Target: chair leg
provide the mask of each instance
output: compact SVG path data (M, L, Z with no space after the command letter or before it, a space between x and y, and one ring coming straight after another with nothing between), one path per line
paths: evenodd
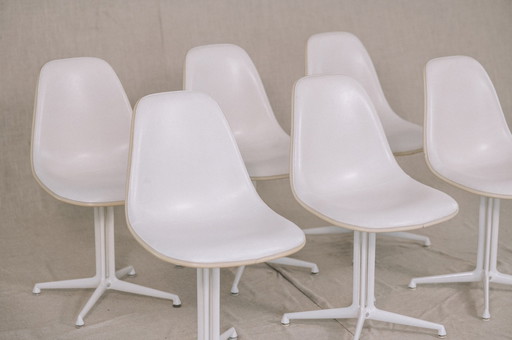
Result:
M94 277L83 279L68 280L52 282L39 283L34 286L33 292L37 294L42 289L95 288L94 292L82 309L78 315L76 321L76 326L80 327L84 325L84 317L91 309L103 294L109 289L172 300L175 307L179 307L181 304L179 297L173 294L118 280L127 275L136 275L133 267L129 266L115 272L114 218L114 211L113 207L108 207L106 213L104 207L94 207L96 268L96 273Z
M319 272L318 266L314 263L301 260L288 257L282 257L284 258L273 259L275 260L268 261L268 263L286 265L300 267L306 268L310 268L311 270L311 274L318 274Z
M315 275L319 273L319 267L314 263L288 257L284 257L282 258L276 259L268 261L267 263L286 265L306 268L310 268L311 274ZM246 266L242 266L237 268L234 281L233 281L231 289L231 294L235 296L239 294L239 290L238 286L244 271L245 267Z
M326 226L322 227L310 228L303 230L306 235L313 235L336 234L342 234L352 232L352 230L346 229L341 227L333 226ZM431 244L430 238L426 236L407 232L390 232L383 235L404 239L418 241L422 243L424 247L429 247Z
M353 280L354 284L353 299L355 300L350 307L344 308L312 311L310 312L288 313L283 315L282 324L289 324L290 319L305 319L309 317L313 319L330 318L357 318L358 320L354 336L354 340L358 340L360 338L365 319L369 319L394 323L424 328L437 330L439 336L443 337L447 334L443 325L422 320L398 314L380 310L375 305L374 291L375 273L375 233L355 232L354 237L354 275Z
M220 335L220 272L219 268L197 268L197 299L198 333L198 340L220 340L235 339L237 338L237 334L234 328L230 328L225 332Z
M115 276L119 279L120 279L126 276L135 277L136 275L136 273L133 267L134 266L128 266L126 267L116 271Z
M239 294L239 290L238 286L242 276L245 269L245 266L241 266L237 268L234 281L233 281L231 289L231 294L235 296Z
M504 274L498 271L497 266L498 239L499 229L499 218L500 200L496 198L481 197L479 213L479 225L477 255L476 267L473 271L460 273L414 278L409 283L409 288L416 288L416 284L429 283L447 283L470 282L483 282L484 298L484 309L481 317L487 321L490 317L490 312L489 308L490 300L489 292L490 288L490 283L494 282L502 284L512 285L512 275Z

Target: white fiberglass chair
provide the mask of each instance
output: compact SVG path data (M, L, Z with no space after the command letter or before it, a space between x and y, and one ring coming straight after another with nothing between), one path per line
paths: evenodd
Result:
M289 158L290 138L282 129L276 119L257 70L248 54L241 47L230 44L216 44L196 47L187 52L185 67L184 89L200 91L208 94L219 104L227 119L235 137L249 174L255 186L258 181L285 178L289 175ZM292 258L281 258L268 262L309 268L313 274L317 274L319 270L316 264ZM236 295L239 291L238 284L243 273L244 267L240 267L237 271L231 290L232 294Z
M340 74L352 77L361 84L371 99L382 124L387 140L392 151L395 156L414 154L422 151L423 141L422 128L418 125L401 118L390 106L384 94L373 63L367 51L361 41L353 34L346 32L328 32L312 35L308 40L306 50L306 75ZM430 239L426 236L403 232L389 233L389 235L401 238L419 241L428 247L431 243ZM305 234L344 233L343 229L335 227L321 227L305 229Z
M261 199L254 188L227 122L217 103L206 94L192 91L182 91L156 94L143 97L137 105L134 119L126 211L129 228L137 240L151 253L165 261L179 265L197 268L198 320L198 340L213 340L237 337L233 327L219 337L219 268L246 265L263 262L291 254L302 248L306 239L300 228L271 210Z
M350 307L283 314L282 324L288 324L291 319L323 319L358 318L354 339L359 339L365 319L383 321L438 330L439 337L447 333L442 325L376 309L374 296L375 248L376 234L424 228L444 221L454 216L458 210L458 204L446 194L417 182L406 174L398 165L390 149L378 117L369 97L360 84L350 77L339 75L309 76L298 81L295 87L292 138L292 156L291 181L294 194L299 203L309 211L336 226L354 230L353 302Z
M497 268L497 261L500 199L512 199L512 136L505 119L493 84L482 66L474 58L463 56L454 56L435 59L428 62L425 71L426 101L425 126L425 149L426 161L433 173L443 180L457 187L480 196L479 225L476 267L474 271L412 279L408 287L413 288L422 283L483 282L484 290L484 304L483 319L489 319L489 282L512 285L512 275L501 274Z
M33 289L33 293L38 294L44 289L95 288L94 292L77 317L76 326L82 326L84 317L106 290L110 289L172 300L175 307L179 307L181 303L178 296L120 280L124 275L135 275L134 267L130 266L115 272L114 234L114 206L124 205L130 127L132 111L129 101L119 80L113 69L105 61L95 58L71 58L51 61L44 65L41 71L37 90L34 116L31 157L34 176L41 186L51 195L57 199L75 205L94 207L96 270L95 276L89 278L41 283L37 283Z

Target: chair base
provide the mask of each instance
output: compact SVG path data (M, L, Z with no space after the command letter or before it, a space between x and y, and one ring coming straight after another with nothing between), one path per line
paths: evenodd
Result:
M235 329L231 328L221 334L219 330L220 328L220 272L219 268L197 268L197 301L198 323L198 340L219 340L236 339L238 336Z
M288 257L283 257L266 262L268 263L286 265L299 267L306 268L310 268L311 274L315 275L319 273L319 267L314 263ZM234 280L232 284L231 290L231 294L235 296L239 295L239 290L238 286L244 271L245 266L241 266L237 268Z
M107 290L114 290L154 297L172 300L174 307L181 307L181 301L177 295L142 286L120 280L123 276L136 276L135 269L131 266L115 271L114 224L114 214L113 207L107 207L107 215L104 207L95 207L94 213L95 217L96 275L89 278L78 279L39 283L35 284L33 291L34 294L39 294L42 289L66 289L95 288L94 292L80 312L76 320L76 326L80 327L84 325L84 317Z
M337 234L341 234L353 232L351 230L340 227L334 226L323 226L325 227L309 228L303 230L306 235L314 235ZM429 247L431 244L430 238L426 236L407 232L390 232L381 234L384 235L404 239L416 241L423 243L423 247Z
M292 313L285 313L280 321L284 325L288 325L292 319L336 319L357 318L358 320L354 336L354 340L359 340L365 320L373 320L437 330L439 338L446 336L446 331L443 325L422 320L378 309L375 305L374 288L375 262L375 233L355 232L354 237L353 302L351 306L344 308L339 308Z
M497 269L498 236L499 230L499 214L500 200L496 198L481 197L479 215L479 225L476 268L472 271L451 274L414 278L409 282L409 288L415 289L417 284L436 283L483 282L484 294L484 310L481 315L484 320L490 319L490 311L489 306L490 302L489 293L491 282L512 285L512 275L500 273Z

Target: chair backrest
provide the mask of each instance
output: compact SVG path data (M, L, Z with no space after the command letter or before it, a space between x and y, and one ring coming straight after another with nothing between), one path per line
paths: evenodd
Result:
M355 79L341 75L306 76L296 83L293 98L292 159L291 176L292 187L296 196L304 197L313 193L320 196L324 193L344 192L378 184L395 175L400 169L389 147L379 119L369 97L361 85Z
M93 205L97 203L118 203L124 201L124 186L127 166L130 126L132 110L125 92L116 74L107 62L96 58L72 58L51 61L44 65L41 70L37 90L34 115L31 158L34 175L41 185L56 198L76 204ZM99 191L90 190L96 186Z
M243 155L245 149L254 148L260 139L274 138L273 135L283 135L289 138L280 126L275 117L258 72L251 59L244 49L238 46L230 44L214 44L196 47L188 51L185 64L184 89L204 92L208 94L218 103L226 117L233 132Z
M483 164L511 158L512 152L512 137L501 108L500 103L491 80L484 69L475 59L465 56L452 56L433 59L427 63L425 71L425 152L428 164L434 171L443 176L447 169L455 169L463 171L472 164Z
M226 210L218 208L228 206L232 209L243 209L239 206L247 202L261 201L251 182L233 136L218 104L206 94L192 91L182 91L154 94L142 98L136 106L133 124L132 141L126 208L128 220L133 230L138 234L139 221L169 221L173 222L215 218L216 214L224 214Z
M391 115L396 115L391 108L384 94L373 63L366 49L360 40L353 34L346 32L327 32L313 35L308 39L306 55L306 75L334 74L342 74L352 77L360 83L368 94L372 101L380 117L386 118Z

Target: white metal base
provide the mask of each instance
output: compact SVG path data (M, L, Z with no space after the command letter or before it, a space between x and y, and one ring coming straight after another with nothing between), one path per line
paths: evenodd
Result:
M314 263L292 258L288 257L283 257L266 262L268 263L286 265L306 268L310 268L311 274L315 275L319 273L319 267ZM233 283L231 289L231 294L235 296L239 294L239 290L238 286L244 271L245 266L241 266L237 268L237 269Z
M198 328L198 340L219 340L236 339L238 335L233 327L220 335L220 272L219 268L197 268L197 294Z
M80 327L84 325L84 318L89 311L104 293L107 290L114 290L154 297L172 300L174 307L181 307L181 301L177 295L119 280L126 275L134 276L135 272L133 267L129 266L115 272L114 219L114 207L107 207L105 212L105 207L94 207L95 237L96 267L96 272L95 276L88 278L50 282L40 283L35 284L33 291L34 294L39 294L42 289L62 289L85 288L95 288L94 292L80 312L76 320L76 326Z
M349 233L353 231L351 230L335 226L323 226L325 227L309 228L303 230L306 235L313 235L336 234L340 234ZM429 247L431 244L430 238L426 236L407 232L391 232L387 233L383 233L383 235L421 242L425 247Z
M443 325L381 310L375 307L374 286L375 264L375 233L354 232L354 253L353 282L353 302L351 306L344 308L339 308L292 313L287 313L283 315L281 322L284 325L288 325L292 319L334 319L357 318L358 320L354 336L354 340L359 340L364 323L367 319L437 330L438 336L442 337L446 336L446 331Z
M484 310L482 314L482 318L487 321L490 317L489 302L489 283L494 282L504 284L512 285L512 275L503 274L497 270L498 235L499 231L499 218L500 200L496 198L481 197L480 201L478 243L477 250L477 261L475 269L473 271L442 275L417 278L413 278L409 284L409 288L415 289L417 284L432 283L483 282L484 294Z

